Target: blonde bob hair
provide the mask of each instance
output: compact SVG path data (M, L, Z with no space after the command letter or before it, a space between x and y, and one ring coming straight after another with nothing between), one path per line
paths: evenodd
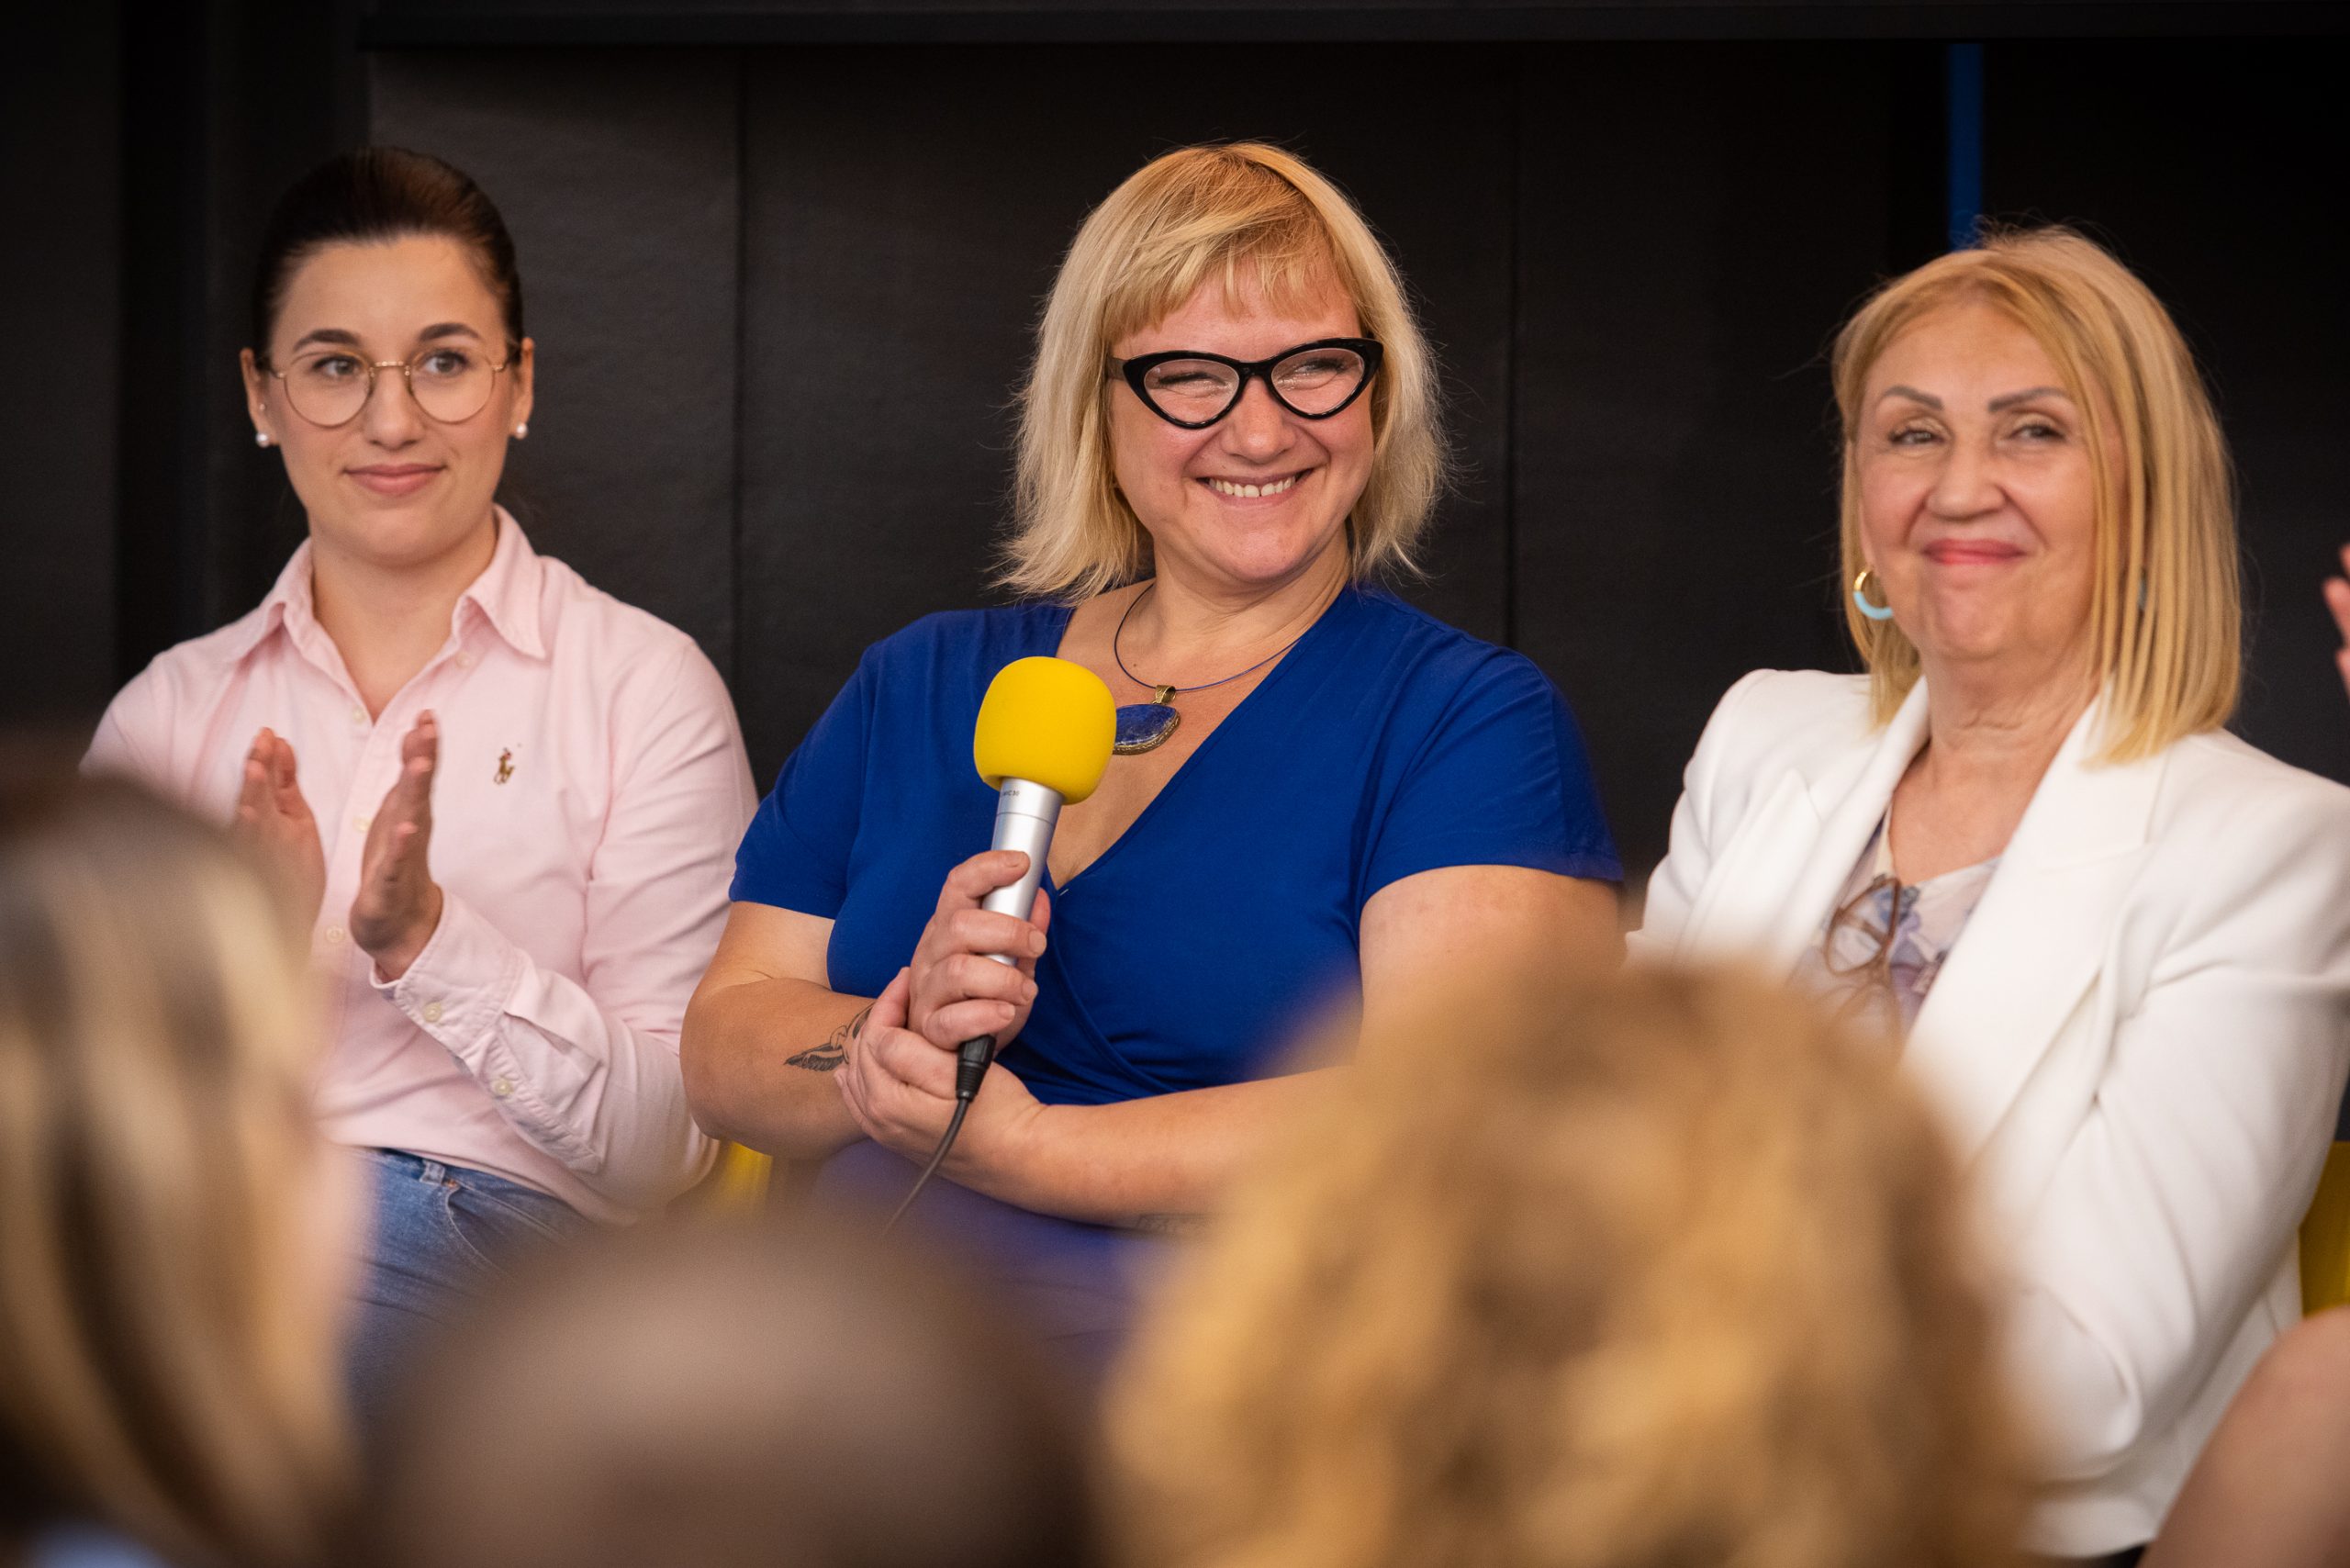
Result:
M1724 1562L1749 1568L1972 1568L2009 1562L2027 1489L1956 1160L1881 1042L1851 1036L1786 990L1743 978L1654 971L1563 973L1555 966L1432 993L1364 1043L1345 1081L1260 1171L1163 1300L1111 1406L1132 1562L1160 1568L1635 1568Z
M2225 445L2195 361L2169 314L2144 284L2104 249L2069 228L1987 230L1977 248L1945 254L1878 289L1837 337L1832 371L1844 442L1841 535L1842 582L1851 585L1863 568L1857 441L1869 374L1893 341L1927 315L1952 303L1983 301L2014 319L2047 353L2081 416L2089 452L2118 454L2118 476L2105 461L2093 462L2098 554L2088 633L2104 706L2098 756L2113 762L2150 756L2179 738L2224 725L2240 692L2242 615L2232 476ZM1876 720L1888 721L1919 677L1919 653L1894 622L1865 619L1847 597L1845 621L1869 670Z
M218 834L127 783L99 780L62 790L0 790L0 1556L55 1523L96 1525L132 1538L182 1567L293 1564L318 1560L346 1469L336 1344L336 1271L324 1259L316 1195L325 1157L308 1094L316 1049L304 936L255 870Z
M1166 317L1211 281L1231 297L1253 280L1279 308L1293 306L1334 280L1353 306L1364 334L1383 344L1383 364L1367 395L1375 446L1369 477L1350 513L1350 555L1356 577L1414 568L1416 547L1449 474L1433 360L1393 262L1348 197L1299 158L1269 144L1242 142L1189 147L1160 156L1126 179L1085 219L1061 267L1042 317L1035 359L1021 401L1013 524L1000 580L1018 592L1077 601L1147 574L1151 540L1113 479L1106 400L1122 390L1104 372L1114 342Z

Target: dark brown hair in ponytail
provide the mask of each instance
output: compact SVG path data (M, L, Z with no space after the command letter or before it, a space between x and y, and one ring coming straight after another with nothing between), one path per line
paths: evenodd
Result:
M329 244L381 242L410 236L442 235L465 247L500 305L508 337L519 345L524 334L521 286L513 241L498 211L484 191L465 174L437 157L398 148L365 147L331 158L302 176L281 197L263 231L252 297L252 348L266 363L268 343L291 278L305 262Z

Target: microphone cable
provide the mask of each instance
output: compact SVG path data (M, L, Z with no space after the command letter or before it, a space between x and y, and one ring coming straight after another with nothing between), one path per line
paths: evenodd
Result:
M943 1164L956 1142L968 1109L991 1062L996 1040L990 1034L965 1041L958 1049L955 1109L934 1151L913 1184L882 1227L882 1236L890 1234Z

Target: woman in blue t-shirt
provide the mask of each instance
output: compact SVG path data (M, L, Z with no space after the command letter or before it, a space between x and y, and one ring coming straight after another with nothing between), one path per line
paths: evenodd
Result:
M705 1128L781 1156L829 1159L823 1185L894 1202L951 1114L955 1045L986 1032L1003 1044L944 1173L913 1211L1019 1289L1039 1330L1098 1352L1115 1336L1146 1232L1212 1208L1234 1165L1274 1128L1311 1075L1278 1076L1298 1029L1337 1002L1376 1014L1421 979L1508 945L1613 949L1617 865L1574 724L1553 686L1529 661L1443 625L1366 583L1408 563L1444 476L1430 359L1389 259L1344 196L1289 153L1248 143L1169 152L1129 178L1085 222L1051 295L1025 398L1010 584L1034 597L1014 608L934 615L877 644L785 767L741 846L728 931L689 1010L682 1045L688 1093ZM1122 744L1098 792L1062 813L1033 924L979 906L1025 868L1018 854L985 854L996 801L970 767L971 728L990 678L1016 657L1055 654L1091 667L1118 697Z

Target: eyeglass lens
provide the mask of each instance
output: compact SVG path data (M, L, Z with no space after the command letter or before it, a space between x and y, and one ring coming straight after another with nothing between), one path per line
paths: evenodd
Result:
M376 375L396 374L397 366L375 368L356 353L326 350L301 357L285 373L284 386L296 413L318 424L331 426L348 422L364 409ZM442 422L460 422L481 411L489 399L498 368L480 350L445 345L423 353L407 365L408 386L421 411Z
M1277 398L1297 412L1310 417L1327 414L1343 406L1357 392L1367 372L1362 354L1343 347L1319 347L1302 351L1277 363L1268 375ZM1241 389L1241 374L1233 366L1207 359L1177 359L1154 365L1142 375L1144 396L1165 415L1189 424L1217 419L1237 402Z

